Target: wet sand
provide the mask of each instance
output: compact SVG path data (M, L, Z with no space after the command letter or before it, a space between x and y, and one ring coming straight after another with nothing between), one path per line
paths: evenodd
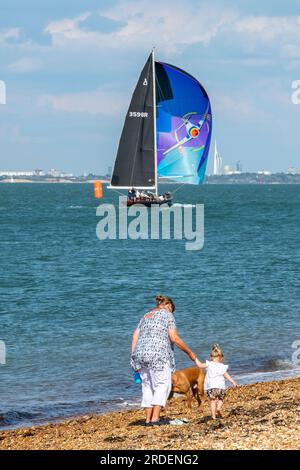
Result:
M200 413L194 401L191 413L187 411L185 399L180 397L172 400L163 415L169 418L187 418L189 423L181 426L167 425L151 428L143 426L143 410L133 410L110 413L104 415L80 417L59 423L23 429L0 432L0 449L93 449L97 450L153 449L178 450L213 449L300 449L300 378L248 385L229 390L224 407L223 418L215 421L210 420L208 401L205 402L204 413Z

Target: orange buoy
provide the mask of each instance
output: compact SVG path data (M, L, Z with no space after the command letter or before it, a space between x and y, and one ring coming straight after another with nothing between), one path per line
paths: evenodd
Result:
M94 184L94 197L97 199L101 199L103 196L103 191L102 182L100 181L95 181Z

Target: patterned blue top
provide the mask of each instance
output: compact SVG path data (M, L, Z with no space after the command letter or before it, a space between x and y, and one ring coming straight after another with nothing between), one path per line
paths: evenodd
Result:
M149 368L155 370L162 370L169 361L172 370L175 371L175 361L173 345L169 337L169 329L176 329L176 324L174 316L165 309L157 310L151 311L144 316L140 321L137 328L139 329L139 337L134 352L131 357L131 365L134 370L139 370L143 367Z

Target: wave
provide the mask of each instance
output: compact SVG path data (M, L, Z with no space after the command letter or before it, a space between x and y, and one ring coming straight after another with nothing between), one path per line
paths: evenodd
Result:
M180 203L176 203L172 204L172 207L184 207L182 208L189 207L196 207L196 204L189 204L185 203L187 204L183 203L182 204Z
M62 402L48 403L42 406L33 403L23 411L19 405L17 410L0 410L0 429L16 429L28 426L39 425L85 415L102 414L106 412L129 409L135 409L139 407L140 403L140 395L136 389L135 392L112 398L94 397L89 400L68 401ZM270 358L263 360L256 358L255 363L260 366L252 369L249 363L248 368L239 363L239 368L232 371L232 375L237 381L239 385L243 385L261 382L285 379L300 376L300 368L295 367L291 361L280 358Z
M113 399L104 399L73 402L61 402L52 404L48 404L45 406L32 406L32 411L9 410L0 412L0 429L16 429L22 427L44 424L74 417L75 416L82 416L88 414L100 414L120 409L137 407L139 403L132 400L125 401L124 398L117 398Z
M270 371L270 372L274 371L287 370L291 370L295 369L295 365L290 361L285 359L271 359L267 361L266 360L265 367L266 371Z
M17 245L21 243L19 242L14 242L4 241L0 241L0 244L5 245Z
M140 404L140 400L138 401L124 401L122 404L118 405L122 408L128 408L133 407L135 408L139 406Z
M282 380L292 378L300 377L300 369L296 369L292 370L281 370L265 372L256 372L238 375L231 374L236 378L239 385L246 385L255 383L260 382L265 382Z
M33 406L31 411L22 411L10 410L3 412L0 411L0 429L17 429L23 427L29 427L35 425L41 425L66 419L88 415L99 415L107 412L130 409L137 409L140 405L140 397L138 392L125 397L121 397L108 399L93 399L84 401L72 402L59 402L40 407ZM300 368L294 367L292 363L286 360L280 359L271 359L264 364L269 364L269 370L246 371L245 373L237 372L232 372L233 377L235 378L239 385L246 385L261 382L282 380L300 376Z
M234 374L240 384L250 384L256 382L270 381L277 380L281 380L300 376L300 366L293 364L290 360L277 358L273 358L263 361L260 367L253 371L246 370L244 374L241 370L238 373Z
M0 425L1 427L13 425L22 424L25 422L29 421L30 422L39 418L39 414L37 413L24 412L16 411L11 410L6 412L0 413Z

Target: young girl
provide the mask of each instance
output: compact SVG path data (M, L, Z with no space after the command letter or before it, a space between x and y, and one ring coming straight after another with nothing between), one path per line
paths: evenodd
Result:
M205 364L196 359L196 365L200 368L206 368L206 375L204 385L204 389L210 402L212 417L214 420L218 417L222 417L221 411L226 392L225 378L235 387L238 385L236 383L227 372L228 366L223 364L224 356L223 352L218 344L214 344L211 349L211 360L206 362Z

